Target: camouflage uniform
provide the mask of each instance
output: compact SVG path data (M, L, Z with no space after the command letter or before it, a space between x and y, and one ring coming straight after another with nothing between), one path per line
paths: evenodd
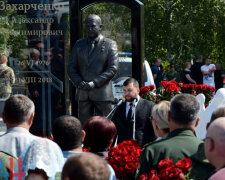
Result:
M12 86L15 82L15 77L13 69L4 64L0 64L0 98L8 98L10 95L12 91Z

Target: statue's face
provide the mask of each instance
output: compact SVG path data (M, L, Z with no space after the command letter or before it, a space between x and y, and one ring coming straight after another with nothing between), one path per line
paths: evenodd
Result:
M88 37L93 39L94 38L98 37L101 31L102 27L102 26L98 19L94 17L88 17L90 18L86 19L85 26L86 24L86 28L88 35Z

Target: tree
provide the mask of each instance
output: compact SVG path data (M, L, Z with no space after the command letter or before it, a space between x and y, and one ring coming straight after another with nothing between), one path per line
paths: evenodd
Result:
M22 30L26 29L26 26L22 24L15 22L18 22L18 18L19 18L16 11L10 10L0 10L0 53L2 53L8 55L10 54L11 57L19 57L21 53L21 49L25 48L25 42L26 38L25 36L20 34L19 31ZM6 1L3 2L6 4Z

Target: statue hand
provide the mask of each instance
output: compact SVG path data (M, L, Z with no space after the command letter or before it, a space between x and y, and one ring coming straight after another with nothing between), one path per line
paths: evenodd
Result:
M92 80L91 82L84 84L86 85L82 88L85 90L89 90L93 89L95 85L94 84Z
M78 88L79 89L83 89L87 83L84 81L83 81L79 83Z
M94 88L95 86L94 82L92 81L88 83L91 88Z

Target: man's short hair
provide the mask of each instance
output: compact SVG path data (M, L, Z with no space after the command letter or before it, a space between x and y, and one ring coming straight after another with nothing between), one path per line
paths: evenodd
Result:
M218 118L223 117L225 117L225 107L220 107L218 108L213 112L210 120L210 124L215 120Z
M53 126L52 132L54 140L60 147L63 151L75 149L81 146L82 144L82 126L79 120L73 116L65 115L57 118L54 123Z
M81 153L79 154L71 155L67 160L64 166L62 171L61 178L63 180L65 180L65 178L69 178L71 180L75 180L73 179L80 180L108 180L110 175L110 171L108 166L105 160L98 156L94 154L90 153Z
M4 113L6 122L10 124L21 124L26 123L28 122L31 115L34 112L35 108L34 104L27 96L20 94L19 94L11 96L9 99L6 100L4 108Z
M123 84L123 86L127 86L132 83L133 83L134 87L139 88L139 84L137 80L133 78L128 78L128 80L127 78Z
M172 98L170 108L170 112L172 120L176 123L180 125L184 125L187 126L191 125L195 123L198 117L200 109L200 105L196 98L192 95L183 93L183 94L176 95L176 96Z

